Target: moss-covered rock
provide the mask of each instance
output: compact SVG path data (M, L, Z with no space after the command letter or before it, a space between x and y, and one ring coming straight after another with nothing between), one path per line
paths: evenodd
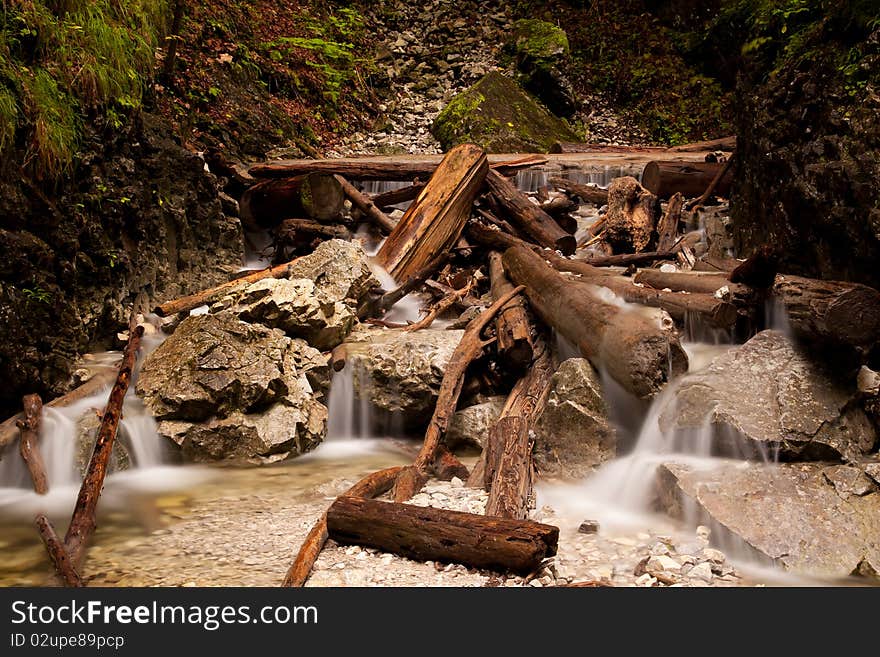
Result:
M513 55L518 73L518 80L523 87L538 97L556 114L562 116L571 116L577 108L576 96L567 75L570 51L568 39L565 31L549 22L535 19L524 19L516 21L507 49Z
M463 142L476 143L489 152L547 152L554 141L573 141L579 138L561 120L551 114L519 87L515 81L497 72L490 72L469 89L454 97L433 123L432 132L446 150Z

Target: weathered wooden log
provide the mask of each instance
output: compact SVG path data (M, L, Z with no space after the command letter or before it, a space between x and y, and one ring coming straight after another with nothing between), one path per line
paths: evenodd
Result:
M439 254L447 251L456 243L469 217L474 199L489 170L485 154L477 145L463 144L449 151L425 187L406 212L384 243L377 255L378 262L397 280L404 280L425 266Z
M657 251L662 252L670 252L675 245L684 202L683 196L679 193L673 194L668 203L666 212L657 225Z
M375 225L385 234L390 234L394 229L396 224L393 220L380 210L373 200L358 190L342 176L337 174L332 177L339 183L345 196Z
M725 274L717 273L682 272L663 272L658 269L641 269L633 277L633 281L660 290L667 288L675 292L681 291L702 294L713 294L721 288L727 286L731 294L744 297L752 295L753 291L747 286L731 283Z
M246 190L240 199L240 210L243 226L261 229L274 227L285 217L305 217L321 221L330 221L339 217L343 208L344 196L342 187L334 177L316 173L312 173L300 176L259 182Z
M163 303L155 307L153 312L161 317L166 317L181 312L189 311L200 306L212 303L218 298L236 289L267 278L283 278L288 276L291 267L296 259L286 263L254 272L200 292Z
M687 370L687 357L675 336L641 314L623 312L620 307L603 301L582 284L567 279L546 263L544 259L532 251L521 247L513 247L505 252L503 259L505 269L513 282L525 286L527 296L534 311L547 323L576 345L583 356L587 358L598 368L603 368L628 391L640 398L650 398L658 392L669 379Z
M531 443L529 436L529 422L519 415L500 419L490 429L490 441L501 445L497 462L492 465L492 478L486 510L486 515L522 520L527 518L532 485Z
M880 342L880 292L873 288L860 284L834 281L825 281L797 276L779 274L776 278L771 293L783 303L792 329L797 335L810 341L850 346L859 349L868 349Z
M372 197L373 204L380 208L385 208L414 200L425 187L423 183L416 182L411 185L377 195Z
M311 529L289 569L281 585L283 587L303 587L307 581L316 560L328 537L327 524L327 515L325 511L321 517ZM376 497L390 490L401 470L401 466L397 466L371 473L359 481L344 494L350 497Z
M388 156L374 156L355 158L316 160L285 160L252 166L248 173L258 178L288 178L310 173L339 174L350 180L410 181L417 178L424 180L432 176L442 160L442 156L425 155L412 157ZM497 156L493 158L492 168L503 176L510 176L521 170L547 163L547 158L538 153L513 160L498 160Z
M459 290L454 290L445 296L439 301L431 306L425 316L405 328L404 331L409 332L425 329L430 327L435 319L454 306L461 299L467 296L470 292L471 287L469 285Z
M645 264L662 260L671 260L675 258L676 253L675 249L670 251L652 251L630 254L622 254L605 256L597 255L593 255L582 261L596 267L623 266Z
M577 196L583 201L600 206L605 205L608 201L608 190L593 186L574 182L563 178L552 177L547 181L558 189L562 190L569 194Z
M42 409L42 401L38 394L30 394L23 397L24 418L18 421L18 427L20 431L20 453L30 472L35 492L41 495L48 493L48 478L43 458L38 443Z
M706 254L696 261L693 268L695 271L716 272L731 272L739 266L743 261L733 258L721 256L714 256Z
M730 136L717 139L705 141L695 142L668 148L668 152L685 152L722 151L733 151L736 146L736 136Z
M435 461L433 468L435 474L438 479L442 481L450 481L455 477L459 478L462 482L467 481L470 473L467 467L453 454L443 445L439 451L439 455Z
M481 336L482 331L514 296L523 290L521 286L504 295L483 312L470 321L445 370L434 411L430 420L421 449L413 465L403 470L396 483L393 492L393 497L396 502L405 501L421 488L431 467L437 458L443 437L454 414L464 381L466 371L471 362L482 352L483 348L495 341L482 341Z
M144 328L135 324L133 313L129 326L129 340L124 350L119 372L108 399L97 434L95 445L77 500L69 527L65 536L64 544L74 568L78 569L84 555L87 543L96 528L96 515L97 507L122 412L123 401L131 380L136 358Z
M351 497L340 497L331 505L327 515L328 534L334 540L343 544L354 544L378 549L416 560L460 563L471 567L526 574L536 571L544 559L556 554L559 528L530 521L482 516L454 511Z
M657 197L644 188L635 178L627 176L614 179L609 187L608 208L604 223L604 241L609 244L615 253L637 253L650 250L656 240L656 228L660 215L660 204Z
M735 152L724 162L724 166L720 168L702 195L687 205L687 209L693 211L702 206L716 191L722 179L728 176L735 159Z
M496 347L502 363L514 371L522 371L532 363L533 349L527 313L521 302L515 299L510 302L499 313L495 321L497 340ZM496 300L508 293L514 288L504 273L501 254L495 250L489 253L489 272L492 297Z
M548 215L532 202L508 180L495 172L490 172L486 179L487 184L496 200L504 209L508 217L515 225L534 239L542 246L561 251L564 255L571 255L576 250L576 240L571 234L567 233Z
M667 199L677 192L688 198L699 197L710 185L718 172L725 166L719 163L681 161L677 160L655 160L647 164L642 175L642 183L645 188L660 198ZM729 195L732 182L732 175L724 175L718 182L715 191L722 196Z
M51 523L45 515L40 514L35 519L38 531L58 576L66 586L74 588L84 587L84 584L73 563L65 546L60 539Z
M329 362L334 372L338 372L344 369L348 356L346 343L342 343L333 349L330 356Z

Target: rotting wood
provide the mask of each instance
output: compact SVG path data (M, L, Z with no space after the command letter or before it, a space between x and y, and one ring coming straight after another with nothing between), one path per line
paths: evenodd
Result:
M514 283L524 285L532 309L547 323L578 347L579 351L598 368L604 367L613 378L636 397L649 398L656 394L669 379L687 370L687 358L675 335L659 327L656 322L638 313L626 313L618 306L604 301L582 283L565 278L536 253L523 247L512 247L505 252L503 259L506 272Z
M530 521L492 517L434 508L344 496L337 499L328 510L327 521L329 537L340 543L371 547L417 560L461 563L471 567L524 574L535 572L544 559L556 554L559 531L557 527Z
M424 189L414 201L383 244L377 255L378 262L397 280L404 280L422 268L439 254L447 251L456 243L469 217L474 199L488 172L488 163L484 152L478 147L471 144L463 144L449 151Z
M694 211L701 207L715 192L719 185L722 179L728 176L731 167L737 154L733 153L724 163L723 167L720 168L711 182L701 196L689 203L687 207L688 211Z
M577 183L567 179L556 177L552 177L547 180L551 185L572 195L578 196L582 201L594 204L600 206L607 204L608 200L608 190L589 185Z
M571 234L567 233L547 214L531 201L509 181L502 176L493 171L486 178L487 184L495 199L504 209L508 217L516 226L536 240L538 244L561 252L566 255L571 255L576 250L576 240Z
M527 519L529 500L532 487L531 447L529 435L529 422L521 416L512 416L501 419L490 428L490 441L497 443L500 447L497 462L490 464L487 460L487 466L491 465L492 477L485 515L516 519Z
M30 394L23 397L23 418L17 422L20 433L20 453L30 473L35 492L43 496L49 489L48 478L44 462L39 445L39 431L41 422L42 406L42 400L38 394Z
M495 320L496 335L498 340L496 347L503 365L516 372L524 370L532 362L533 350L528 317L521 301L514 299L501 310ZM504 272L501 255L497 250L489 253L489 272L492 298L496 300L514 288Z
M281 587L303 587L307 581L316 560L328 537L327 526L327 515L325 511L309 532L282 583ZM351 497L376 497L386 492L390 489L401 470L400 465L371 473L359 481L344 494Z
M612 249L614 253L629 254L652 250L652 246L656 241L656 230L660 214L660 204L656 196L646 189L634 177L624 176L613 180L609 186L608 209L604 217L604 240Z
M339 174L336 174L332 177L339 183L344 194L352 203L356 207L375 225L385 234L389 234L394 230L396 223L382 211L374 202L374 201L354 187L349 181Z
M411 332L424 329L429 328L437 317L441 315L470 293L471 286L467 285L466 287L459 290L455 290L444 297L430 308L424 317L406 327L404 331Z
M463 482L467 481L470 473L467 467L453 454L443 445L439 450L439 454L433 466L433 470L437 478L442 481L451 481L455 476Z
M35 517L37 529L55 569L57 575L67 587L78 588L85 586L66 549L51 523L45 515L41 514Z
M709 187L719 170L724 168L724 164L709 162L695 162L676 160L656 160L648 163L645 167L642 177L642 183L645 188L660 198L667 199L677 192L688 198L698 197ZM715 191L722 196L729 195L732 180L732 176L728 174L720 178L716 185Z
M684 201L684 199L681 193L675 193L669 200L666 211L657 226L657 245L656 247L658 252L667 252L671 251L676 242Z

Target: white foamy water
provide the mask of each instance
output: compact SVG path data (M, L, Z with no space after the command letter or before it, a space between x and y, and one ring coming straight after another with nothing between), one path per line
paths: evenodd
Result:
M329 416L327 434L327 441L339 441L358 438L362 439L369 438L373 421L370 403L366 392L370 384L368 373L352 359L348 359L343 369L333 374L328 402Z

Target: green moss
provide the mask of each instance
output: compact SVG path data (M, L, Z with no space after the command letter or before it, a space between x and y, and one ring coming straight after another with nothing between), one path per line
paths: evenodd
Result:
M537 63L548 61L552 63L556 61L560 55L567 56L570 51L569 42L565 31L551 23L535 19L522 19L514 22L512 45L517 56L530 58Z

